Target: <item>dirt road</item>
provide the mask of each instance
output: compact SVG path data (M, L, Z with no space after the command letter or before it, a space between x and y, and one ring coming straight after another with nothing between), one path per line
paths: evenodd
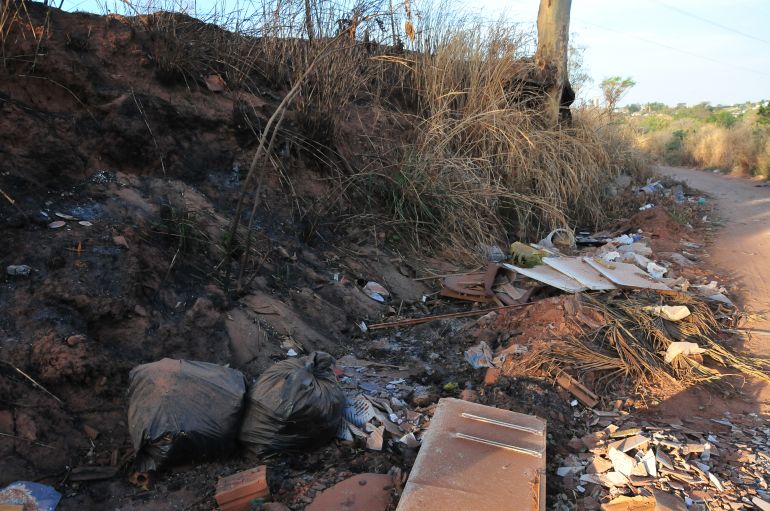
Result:
M747 326L756 329L756 335L747 347L756 354L770 355L770 187L759 187L757 181L691 169L672 167L659 167L661 173L673 177L709 194L717 200L720 214L725 222L725 226L717 235L709 251L713 265L722 272L738 278L742 286L741 298L746 309L765 317L751 316Z

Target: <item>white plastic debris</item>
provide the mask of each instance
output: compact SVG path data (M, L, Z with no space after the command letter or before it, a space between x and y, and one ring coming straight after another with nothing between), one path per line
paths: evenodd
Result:
M623 245L618 247L617 251L622 254L629 253L635 253L647 257L651 256L653 252L649 245L645 243L636 241L628 245Z
M298 354L297 351L292 348L287 351L287 356L291 357L295 357L299 355Z
M557 245L564 247L575 247L575 237L572 231L562 228L557 228L552 231L538 243L539 246L550 250L554 250L558 251ZM557 238L555 242L553 237Z
M670 321L679 321L691 315L691 312L688 307L684 306L647 306L642 309L646 311Z
M644 211L650 209L654 207L654 204L649 203L644 205L639 208L639 211Z
M557 468L557 476L563 477L567 477L578 474L584 470L584 466L563 466Z
M653 261L643 255L637 253L631 252L627 252L622 255L622 261L628 263L633 264L641 269L646 270L648 264Z
M364 293L368 296L374 300L379 302L384 303L390 295L389 291L383 286L373 281L369 281L363 288Z
M672 342L668 347L664 359L665 363L671 363L679 354L686 356L690 355L701 354L707 351L706 349L702 348L695 343L691 342Z
M621 245L629 245L633 243L635 241L633 237L628 235L629 234L624 234L620 236L613 239L612 241Z
M620 258L620 253L616 251L613 251L605 253L600 258L606 262L611 262L616 260Z
M399 442L404 444L410 448L416 448L420 446L420 441L415 437L414 433L410 432L410 433L406 434L399 439Z
M668 270L663 266L653 262L649 262L647 266L647 272L654 278L659 279L663 277Z
M478 345L474 345L464 352L465 359L472 367L476 369L494 366L493 355L491 350L485 341L481 341Z

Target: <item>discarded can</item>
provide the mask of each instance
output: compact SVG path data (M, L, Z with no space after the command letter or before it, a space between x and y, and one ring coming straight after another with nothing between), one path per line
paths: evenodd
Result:
M15 276L27 276L31 274L32 268L27 265L9 265L6 271L8 275Z

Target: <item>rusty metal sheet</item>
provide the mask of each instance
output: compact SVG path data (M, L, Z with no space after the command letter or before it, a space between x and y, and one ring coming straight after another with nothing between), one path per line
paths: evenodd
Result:
M451 398L440 400L423 440L421 449L402 494L397 511L474 511L482 509L486 511L545 511L546 421L540 418Z

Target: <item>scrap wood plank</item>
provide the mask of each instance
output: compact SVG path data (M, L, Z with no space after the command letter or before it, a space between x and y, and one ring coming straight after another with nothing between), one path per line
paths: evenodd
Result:
M557 376L556 380L558 384L573 395L579 401L589 408L592 408L598 404L598 396L582 384L566 373L562 372Z

